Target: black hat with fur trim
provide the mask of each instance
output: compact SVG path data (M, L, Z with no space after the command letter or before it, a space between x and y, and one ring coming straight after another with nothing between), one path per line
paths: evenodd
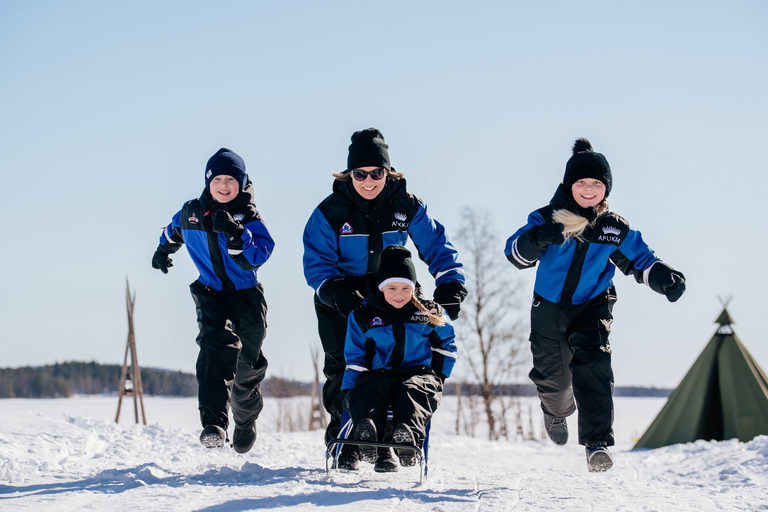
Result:
M381 254L381 262L376 277L376 286L380 290L387 284L391 282L399 282L408 284L415 289L415 284L417 280L416 272L414 264L411 258L411 252L403 246L391 245L385 248Z
M612 175L610 167L606 158L600 153L595 152L589 140L585 138L580 138L573 144L573 156L567 161L563 183L567 188L570 191L574 183L582 179L589 178L601 181L606 187L605 197L608 197L612 187Z
M355 132L351 137L351 142L349 149L347 164L347 170L370 166L381 167L391 170L391 166L388 151L388 144L385 142L383 134L377 129L373 128L369 128Z

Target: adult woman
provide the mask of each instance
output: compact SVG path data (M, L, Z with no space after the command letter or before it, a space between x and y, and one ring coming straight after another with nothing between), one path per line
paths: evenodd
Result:
M304 233L304 271L307 282L315 291L315 303L319 332L325 354L324 373L327 379L323 389L324 404L331 417L326 433L326 442L337 436L341 424L342 406L341 385L345 367L344 344L349 313L361 305L368 287L368 276L378 268L382 250L389 245L404 246L410 235L422 260L427 264L436 284L434 298L452 319L456 319L466 292L463 270L456 251L446 235L443 226L428 216L425 203L407 191L405 179L390 164L388 147L380 130L370 128L353 133L351 139L346 170L334 175L333 193L319 204L308 221ZM348 469L357 469L357 454L344 452L339 460L339 466Z

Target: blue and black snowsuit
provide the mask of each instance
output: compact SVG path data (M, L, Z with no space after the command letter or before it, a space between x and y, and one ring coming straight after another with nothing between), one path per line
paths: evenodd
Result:
M509 261L519 269L533 268L538 263L532 304L530 340L534 366L529 375L536 385L544 412L555 417L571 416L577 404L579 410L578 427L580 444L604 443L613 446L613 374L611 366L611 348L608 339L611 329L613 306L617 299L612 279L616 268L663 294L655 283L651 270L659 260L643 240L639 231L632 229L627 221L614 213L606 212L597 216L594 209L582 209L573 199L571 193L561 184L550 204L531 213L526 224L507 240L505 253ZM563 208L588 219L590 223L579 239L569 239L561 244L548 243L539 236L543 225L552 223L552 212Z
M462 264L458 262L457 251L449 240L442 225L428 215L426 205L417 197L407 192L405 179L392 180L387 177L387 184L379 195L371 201L363 200L354 189L350 181L335 180L331 194L312 212L304 231L304 272L307 283L315 290L315 308L318 319L318 330L325 354L323 402L331 417L326 433L326 442L336 437L341 425L342 406L341 387L345 367L344 348L349 313L360 305L368 290L368 276L378 268L382 250L389 245L404 246L409 235L417 248L421 259L427 264L436 284L435 300L443 305L453 304L457 307L466 295Z
M263 406L260 384L265 376L268 363L261 350L266 330L267 307L262 286L257 279L257 270L272 254L274 242L255 205L253 187L250 181L234 200L224 204L213 201L207 188L200 197L187 202L162 232L159 249L171 254L185 245L200 275L189 287L196 306L199 331L196 341L200 348L196 368L200 416L203 427L214 424L226 429L228 425L228 403L231 399L232 414L236 425L246 427L258 418ZM240 239L231 239L224 234L213 232L212 215L218 209L225 210L245 228Z
M451 373L457 356L454 329L446 315L446 324L438 326L431 323L427 314L410 302L399 310L387 303L380 292L376 292L363 306L355 310L349 315L344 354L347 362L342 385L345 398L345 406L356 426L364 417L373 420L379 434L384 433L387 420L387 410L391 406L393 415L392 424L404 423L410 427L418 444L424 439L426 426L441 401L443 382ZM425 307L440 312L442 307L430 301L423 301Z

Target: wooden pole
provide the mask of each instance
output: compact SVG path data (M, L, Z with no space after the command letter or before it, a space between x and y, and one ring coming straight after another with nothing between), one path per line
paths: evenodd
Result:
M314 345L311 349L311 355L313 363L315 377L312 384L311 395L311 405L309 429L314 430L320 428L326 429L327 421L321 398L321 389L319 375L319 353Z
M143 400L143 387L141 379L141 374L137 356L134 328L133 316L135 300L135 293L131 296L129 283L126 277L126 304L128 320L128 333L125 356L119 384L119 396L118 409L115 422L118 423L122 403L122 399L125 394L131 394L134 398L134 410L135 422L139 424L139 410L141 413L141 421L146 426L146 418ZM129 352L130 354L130 372L128 372L127 366ZM132 385L132 390L127 390L127 384L129 380Z

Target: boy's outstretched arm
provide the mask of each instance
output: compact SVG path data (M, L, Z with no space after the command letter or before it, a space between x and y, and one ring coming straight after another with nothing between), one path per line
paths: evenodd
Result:
M173 218L170 224L164 228L160 238L159 244L152 258L152 267L161 270L164 274L168 274L168 270L172 265L172 260L169 255L178 251L183 245L184 241L180 231L180 211Z

